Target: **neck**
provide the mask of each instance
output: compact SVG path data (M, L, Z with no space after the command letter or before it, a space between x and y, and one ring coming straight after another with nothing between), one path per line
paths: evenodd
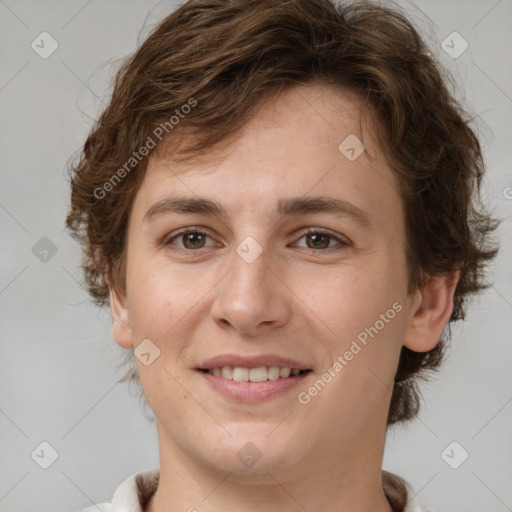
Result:
M317 512L321 510L360 512L393 512L384 492L381 468L385 437L385 432L379 437L373 432L362 433L362 439L354 440L334 450L332 446L316 450L314 456L293 468L275 473L269 468L262 469L258 474L243 475L221 470L181 451L159 424L158 427L160 446L160 478L158 489L145 508L145 512L164 512L168 510L181 510L193 512L232 512L242 510L249 512L296 512L300 511ZM366 448L361 454L361 445Z

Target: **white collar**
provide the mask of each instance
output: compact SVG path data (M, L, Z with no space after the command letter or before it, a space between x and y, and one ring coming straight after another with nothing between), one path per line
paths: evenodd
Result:
M147 503L150 497L155 491L158 485L160 470L157 468L130 475L116 490L111 503L106 503L100 504L93 508L83 510L82 512L97 512L98 508L103 512L143 512L143 503ZM407 491L408 499L404 512L431 512L419 503L416 499L415 493L411 485L406 481L402 479Z

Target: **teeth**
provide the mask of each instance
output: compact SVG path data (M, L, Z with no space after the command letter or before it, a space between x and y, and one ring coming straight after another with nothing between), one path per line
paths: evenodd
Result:
M223 367L218 367L208 370L208 374L222 377L222 378L239 382L263 382L269 380L273 381L282 378L287 378L291 376L296 376L300 374L301 370L288 368L281 368L276 366L266 367L247 368L241 367L233 367L225 366Z
M248 377L251 382L263 382L267 380L268 376L267 370L266 367L259 367L255 368L250 369Z
M282 378L286 378L290 376L291 370L290 368L281 368L280 371L280 377Z
M222 367L221 372L221 376L226 379L230 379L230 381L233 377L233 369L230 367L224 366L226 367Z
M267 373L268 379L271 380L277 380L280 376L280 369L277 367L273 366L273 367L268 368Z
M250 369L246 368L235 367L234 369L233 367L232 380L233 380L237 382L245 382L249 381L249 370Z

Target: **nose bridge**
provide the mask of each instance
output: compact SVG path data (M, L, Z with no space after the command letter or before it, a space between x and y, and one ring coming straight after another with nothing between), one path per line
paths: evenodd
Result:
M257 241L255 236L250 235L245 238L236 246L230 259L230 266L232 270L230 278L232 288L230 289L230 293L252 300L255 305L254 301L265 300L265 296L269 295L272 287L270 274L272 274L270 267L272 258L267 244L263 241L261 236L257 237L261 240L261 244Z
M257 242L256 235L244 238L234 249L230 257L226 259L229 272L221 282L212 309L212 315L216 321L223 320L228 322L241 331L249 332L263 322L282 324L289 314L285 288L276 277L272 267L275 260L268 248L268 244L259 237L262 243Z

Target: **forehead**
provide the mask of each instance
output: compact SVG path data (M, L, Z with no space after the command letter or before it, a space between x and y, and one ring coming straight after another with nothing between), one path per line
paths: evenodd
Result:
M147 171L135 200L138 216L143 215L156 202L171 195L212 195L229 207L244 208L257 207L260 211L266 205L275 211L276 198L293 197L308 195L339 195L352 198L361 205L384 199L395 202L399 196L397 179L387 163L378 142L373 119L362 108L361 100L353 93L317 84L291 88L264 104L253 118L246 123L241 130L204 154L178 162L174 161L172 152L175 145L172 137L163 141L148 163ZM364 146L365 151L358 155Z
M181 157L179 150L182 145L186 146L195 141L194 134L201 130L186 126L177 133L170 132L156 148L150 159L150 163L157 163L180 164L176 167L181 173L196 167L206 169L221 161L239 144L248 144L249 140L280 131L284 128L291 134L286 145L293 145L293 139L298 146L303 138L309 141L308 147L313 149L315 144L339 144L340 129L366 138L371 137L370 146L376 144L377 137L371 128L375 124L357 93L349 90L316 83L307 85L300 85L288 88L276 96L272 96L263 101L255 115L238 131L221 140L203 154L193 154L182 160L175 159L174 155ZM380 148L374 147L372 153Z

